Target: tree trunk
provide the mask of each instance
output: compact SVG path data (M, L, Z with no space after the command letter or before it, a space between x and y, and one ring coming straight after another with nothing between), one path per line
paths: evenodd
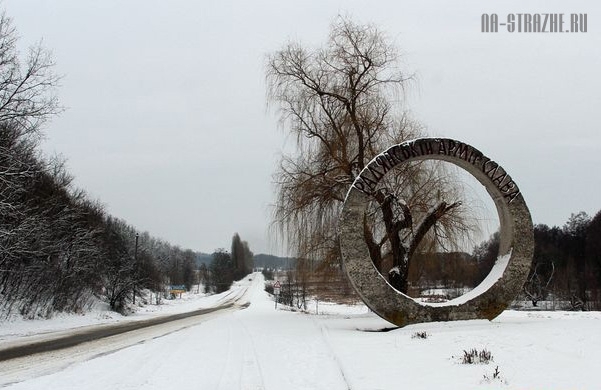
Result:
M407 293L408 284L407 280L408 272L408 262L406 256L407 249L403 246L399 233L401 226L400 221L395 221L393 209L394 196L390 195L386 195L380 205L391 251L393 260L393 266L389 273L389 283L396 289L403 293Z

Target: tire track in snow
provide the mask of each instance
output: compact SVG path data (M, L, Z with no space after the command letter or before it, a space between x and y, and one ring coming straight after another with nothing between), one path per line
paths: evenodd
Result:
M222 369L220 373L219 379L217 382L217 389L226 389L231 388L231 384L227 382L230 379L228 373L231 367L232 357L233 356L232 351L233 344L232 341L232 331L231 324L228 324L227 339L227 352L224 364Z
M222 305L230 303L236 303L244 297L248 291L248 287L241 287L243 288L238 288L234 290L230 290L227 294L220 298L216 303L218 305Z
M232 318L228 325L227 336L227 350L217 384L217 389L222 390L238 389L247 390L264 390L265 388L263 375L252 336L240 319Z
M349 382L349 377L345 371L332 346L329 339L330 337L328 332L327 327L313 319L314 324L320 329L320 333L325 344L330 354L331 358L336 364L339 370L340 375L348 390L352 390L352 386Z
M241 372L241 376L240 380L241 386L240 388L244 390L264 390L265 388L264 377L259 359L258 358L257 351L254 338L242 320L238 319L238 322L243 331L244 335L245 344L243 364Z
M217 300L217 304L222 303L225 301L231 301L235 299L236 298L229 298L228 300L228 297L236 292L235 290L230 290L222 297Z

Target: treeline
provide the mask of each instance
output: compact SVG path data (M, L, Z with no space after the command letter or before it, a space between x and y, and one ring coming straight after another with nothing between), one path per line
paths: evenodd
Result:
M414 260L410 266L408 275L409 283L408 295L415 297L419 297L424 290L434 289L440 286L444 286L448 289L455 289L459 295L464 287L474 287L484 278L490 269L484 262L476 260L473 255L465 252L449 252L447 253L439 252L437 253L418 253L414 254Z
M114 310L124 310L128 302L134 302L144 289L156 292L158 297L166 284L183 284L190 287L195 279L195 254L141 232L105 212L100 204L90 199L84 192L73 187L71 178L60 161L42 157L39 147L43 124L50 118L62 110L53 91L59 79L53 72L53 62L47 51L40 46L30 48L28 57L21 62L17 48L17 35L10 19L4 13L0 17L0 312L6 315L17 312L27 316L46 315L56 311L82 311L94 296L105 298Z
M584 212L574 213L562 227L539 224L534 226L534 253L532 265L527 280L515 303L519 307L525 300L529 306L541 306L541 301L545 301L544 309L601 310L601 210L595 216L591 218ZM413 297L425 297L436 289L449 300L476 286L488 275L498 256L500 235L497 231L487 240L478 245L471 254L463 252L435 253L417 253L409 274L410 283L408 293ZM343 302L354 296L346 278L337 267L329 267L322 263L311 264L307 261L298 260L294 269L279 273L277 278L282 284L280 302L301 308L309 297Z
M549 299L549 295L569 301L572 308L579 309L601 310L601 210L592 218L582 211L572 215L563 227L551 227L541 224L534 227L535 247L533 266L528 281L524 289L525 293L535 305L538 300Z
M562 227L555 226L551 227L544 224L538 224L534 226L534 240L535 244L533 262L528 279L523 290L523 298L529 300L536 307L541 300L551 300L558 301L559 308L601 310L601 210L592 218L584 212L574 213ZM474 256L481 266L481 270L489 269L493 264L498 252L499 239L498 232L488 241L477 247Z
M107 214L97 202L91 201L85 193L72 187L72 179L59 162L43 160L36 152L36 143L20 132L18 123L3 121L0 125L0 306L6 313L15 311L24 315L47 314L56 311L81 311L93 296L103 297L108 301L112 309L122 311L127 301L134 301L144 288L159 293L163 291L166 284L185 284L189 289L195 280L195 253L178 247L138 231L123 221Z
M269 269L294 269L296 266L296 259L291 257L281 257L272 255L264 254L259 254L254 256L254 266L258 268Z
M200 275L205 287L205 292L209 292L220 293L229 289L234 281L242 278L252 272L253 268L253 255L246 241L242 241L238 233L235 233L232 239L231 252L228 252L223 249L217 250L212 256L213 259L208 267L203 263L200 267Z
M574 213L562 227L540 224L534 225L534 253L532 267L519 299L529 301L536 307L542 300L555 301L557 308L576 309L601 310L601 210L592 218L584 212ZM411 270L410 276L417 291L413 296L419 296L419 292L424 288L438 285L450 288L473 287L486 277L498 256L499 244L499 233L497 232L474 249L471 255L463 253L450 253L427 255L415 262L418 266Z

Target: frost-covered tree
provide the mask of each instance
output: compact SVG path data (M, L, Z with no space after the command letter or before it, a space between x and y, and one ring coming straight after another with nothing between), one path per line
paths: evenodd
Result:
M3 11L0 15L0 122L7 123L13 123L21 136L36 134L40 130L40 126L52 116L61 110L55 91L59 78L54 72L54 62L49 52L39 44L29 48L26 58L22 61L17 47L18 35L10 18Z

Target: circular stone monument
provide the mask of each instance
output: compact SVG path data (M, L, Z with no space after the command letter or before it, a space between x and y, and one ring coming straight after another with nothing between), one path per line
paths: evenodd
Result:
M469 145L452 139L436 138L422 138L393 146L373 159L362 171L349 190L342 211L339 230L343 266L353 286L368 307L381 317L398 326L424 322L477 319L493 319L506 309L524 285L530 269L533 253L533 230L531 216L517 185L500 165ZM363 220L366 208L382 177L396 166L415 160L441 160L457 165L471 174L485 187L495 203L500 223L500 237L499 256L489 274L481 283L468 293L444 303L427 303L417 301L393 288L374 266L364 239Z

